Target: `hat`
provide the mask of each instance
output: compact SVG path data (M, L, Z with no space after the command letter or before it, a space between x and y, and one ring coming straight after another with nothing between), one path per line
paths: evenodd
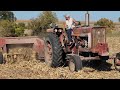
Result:
M63 16L67 17L71 17L70 16L69 14L67 14Z

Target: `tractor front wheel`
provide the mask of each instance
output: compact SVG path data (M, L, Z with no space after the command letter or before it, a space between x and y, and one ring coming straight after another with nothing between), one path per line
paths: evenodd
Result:
M74 72L75 70L77 72L82 69L82 62L79 56L75 55L71 55L69 58L69 67L70 71Z

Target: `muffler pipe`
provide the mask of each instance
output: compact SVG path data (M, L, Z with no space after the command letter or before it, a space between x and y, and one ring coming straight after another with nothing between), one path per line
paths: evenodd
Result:
M89 12L87 10L87 13L85 15L85 26L89 26Z

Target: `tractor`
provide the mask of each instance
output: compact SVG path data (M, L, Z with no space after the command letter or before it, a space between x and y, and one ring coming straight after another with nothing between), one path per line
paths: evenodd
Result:
M93 60L99 62L105 62L110 58L111 58L109 55L109 48L107 43L106 42L106 27L99 26L93 27L89 26L89 14L88 11L85 15L85 24L84 26L80 26L76 25L73 29L71 37L72 37L72 44L68 44L68 39L65 30L62 28L55 27L50 29L47 29L48 35L45 39L45 60L46 64L52 67L58 67L65 64L66 63L68 64L70 71L78 71L82 69L83 65L83 61ZM120 70L117 66L119 66L120 64L120 53L116 54L117 57L111 57L115 59L114 60L115 68L118 70ZM116 62L117 60L117 64Z
M78 71L82 69L83 65L83 61L89 61L93 60L98 62L105 62L111 58L113 61L114 59L114 63L116 70L120 71L120 67L119 69L120 63L120 53L116 53L115 55L111 56L109 54L109 48L107 43L106 42L106 27L99 26L93 27L92 28L89 24L89 15L88 11L85 15L85 25L83 26L76 24L74 28L73 29L71 37L72 37L72 44L69 44L68 37L67 37L65 28L61 28L56 25L52 25L51 23L51 28L49 29L47 29L47 36L44 38L40 38L39 36L35 36L17 37L0 37L0 64L5 63L6 60L10 58L13 60L16 60L18 56L19 57L24 57L22 58L30 57L30 55L25 55L29 52L26 52L25 54L21 52L15 53L11 53L10 50L16 48L16 47L20 47L27 48L27 49L32 48L32 51L35 51L30 54L36 56L32 58L34 58L38 60L44 59L45 63L49 66L56 68L61 66L65 66L68 65L70 70L73 71Z

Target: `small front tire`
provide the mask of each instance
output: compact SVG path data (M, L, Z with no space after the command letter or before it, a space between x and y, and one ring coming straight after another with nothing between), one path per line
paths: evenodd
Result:
M74 72L75 70L77 72L82 69L82 62L79 56L75 55L71 55L69 59L69 67L70 71Z

